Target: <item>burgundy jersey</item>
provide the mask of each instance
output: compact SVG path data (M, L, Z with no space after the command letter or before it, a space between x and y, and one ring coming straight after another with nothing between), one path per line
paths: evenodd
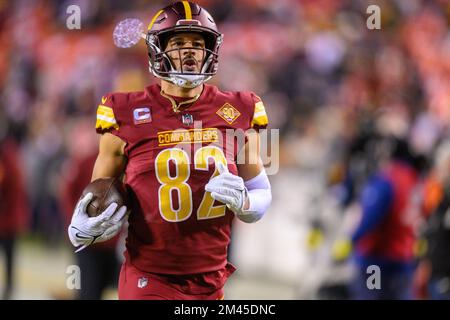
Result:
M213 176L218 174L214 164L221 162L227 165L231 173L238 174L236 163L239 150L237 141L239 134L251 128L257 129L266 126L268 121L264 106L259 97L250 92L224 92L213 86L205 85L202 93L198 99L179 112L175 111L169 97L163 96L159 85L153 85L140 92L108 94L102 98L102 104L98 107L96 128L99 133L110 132L126 142L125 153L128 160L126 168L126 183L131 192L129 227L126 256L135 267L146 272L169 274L193 274L223 269L227 263L227 248L230 241L231 225L234 215L224 204L214 200L203 188Z

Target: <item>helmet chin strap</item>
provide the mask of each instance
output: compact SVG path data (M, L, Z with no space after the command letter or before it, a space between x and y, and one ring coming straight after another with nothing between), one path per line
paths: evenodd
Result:
M196 74L182 74L174 72L172 67L172 73L167 76L162 76L156 73L149 60L149 71L156 77L165 80L174 84L177 86L184 88L195 88L199 86L210 79L211 76L200 75Z
M197 87L206 81L210 78L209 76L195 75L186 75L174 74L170 76L170 81L176 85L180 87L187 88L193 88Z
M175 72L174 73L170 75L171 82L180 87L187 88L193 88L197 87L211 78L211 76L200 75L194 74L179 74L174 71L174 69L173 65L169 59L171 66L172 72ZM211 55L208 59L203 65L201 72L205 72L205 71L212 60L212 56Z

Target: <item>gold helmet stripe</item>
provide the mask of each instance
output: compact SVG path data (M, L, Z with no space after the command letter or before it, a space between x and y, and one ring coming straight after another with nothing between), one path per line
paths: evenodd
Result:
M165 11L163 10L159 10L161 11L158 11L154 17L152 19L149 25L148 26L148 30L150 30L158 17Z
M192 13L190 5L188 1L182 1L185 11L186 16L186 20L192 20Z

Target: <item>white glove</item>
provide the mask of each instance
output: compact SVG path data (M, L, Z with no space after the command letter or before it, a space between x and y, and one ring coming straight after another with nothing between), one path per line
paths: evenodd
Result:
M229 172L227 167L223 163L219 162L217 166L219 173L219 175L211 179L205 186L205 190L211 193L212 198L225 204L236 214L242 212L245 202L248 196L246 187L242 178Z
M99 215L95 217L89 217L85 210L93 197L93 193L89 193L78 201L71 222L68 228L68 232L71 243L76 247L81 246L74 252L79 252L91 244L106 241L114 237L121 229L123 224L126 219L123 219L126 214L127 208L123 206L117 210L118 205L113 203Z

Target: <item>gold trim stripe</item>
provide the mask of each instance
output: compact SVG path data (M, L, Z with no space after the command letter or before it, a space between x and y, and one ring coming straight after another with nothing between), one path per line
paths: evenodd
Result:
M264 109L263 111L257 112L254 114L254 118L258 118L262 116L267 116L266 112L265 111Z
M110 128L113 128L117 130L119 129L119 127L117 123L111 124L113 123L108 122L103 120L97 119L96 124L96 129L106 130Z
M192 13L189 2L187 1L182 1L185 11L186 16L186 20L192 20Z
M267 125L268 123L268 117L266 115L262 115L262 116L257 117L252 120L252 124L255 124L260 126L263 125Z
M97 116L97 120L101 120L112 124L116 124L117 123L115 119L113 117L109 117L104 115L98 114Z
M255 111L253 112L257 113L261 111L265 111L265 108L263 103L262 102L261 100L259 103L258 101L255 105Z
M97 110L96 121L96 127L97 129L101 129L103 130L111 128L118 129L119 127L116 121L113 110L112 108L107 106L101 105L99 105Z
M114 113L112 108L107 106L101 105L99 105L97 110L97 114L101 114L109 116L113 116L114 118Z
M253 126L255 125L260 126L264 126L268 124L268 119L263 102L261 101L260 101L255 104L255 106L253 118L251 124Z
M150 30L153 26L153 25L158 17L165 11L163 10L159 10L161 11L158 11L154 17L152 19L149 25L148 26L148 30Z

